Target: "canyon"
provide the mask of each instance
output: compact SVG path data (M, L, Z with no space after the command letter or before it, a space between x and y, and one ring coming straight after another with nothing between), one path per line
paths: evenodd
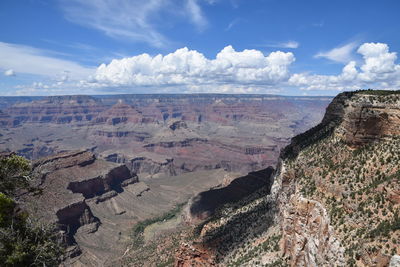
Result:
M220 168L244 174L276 164L280 149L288 143L291 137L311 127L321 120L323 111L330 101L329 97L291 97L260 95L225 95L128 95L106 96L56 96L37 98L21 98L20 103L14 98L1 97L0 102L2 106L0 116L0 151L14 151L18 154L33 160L63 152L77 150L89 150L106 160L127 164L143 177L150 177L162 175L176 175L188 172Z
M183 205L185 211L189 207L186 203L192 203L192 214L186 218L194 223L211 215L222 205L245 197L272 181L265 178L272 176L273 168L263 169L276 164L281 148L288 144L291 137L313 126L321 120L323 111L332 98L326 97L292 97L261 95L141 95L25 97L0 97L0 150L4 152L12 151L32 160L32 175L36 191L24 194L20 198L23 208L35 214L40 220L58 225L67 248L64 264L68 266L102 266L115 265L125 260L135 250L132 246L132 229L139 224ZM153 231L149 240L154 240L182 226L178 218L176 224Z
M13 104L5 109L1 125L7 125L2 136L17 137L15 129L46 125L47 134L36 132L38 144L54 129L75 129L77 139L84 130L89 134L80 141L88 146L78 151L63 139L55 146L51 141L45 154L29 154L34 160L32 165L36 191L23 193L20 200L26 210L33 211L40 219L57 224L64 240L68 246L63 265L68 266L370 266L398 266L400 251L400 182L399 156L400 142L400 95L398 91L382 91L362 90L342 93L332 100L319 124L314 123L304 132L296 134L313 115L300 113L295 121L288 110L298 108L303 112L323 108L322 99L294 99L283 97L272 100L274 111L263 113L256 109L267 108L252 96L239 101L239 96L212 100L207 112L193 115L193 110L182 104L180 98L160 101L180 103L182 112L179 116L158 114L152 107L154 99L145 98L142 109L107 96L102 100L90 97L64 97L72 108L63 112L51 110L55 115L42 121L41 115L27 116L18 107L29 106L33 103ZM90 109L86 108L89 117L71 114L83 112L76 104L94 107L96 115L90 118ZM50 101L45 98L32 102L44 104ZM280 110L278 106L288 102L293 104ZM96 109L105 103L110 107L101 111ZM280 131L271 124L265 125L266 121L272 122L272 117ZM9 146L5 150L11 150L12 143L5 143ZM17 107L13 114L10 109Z

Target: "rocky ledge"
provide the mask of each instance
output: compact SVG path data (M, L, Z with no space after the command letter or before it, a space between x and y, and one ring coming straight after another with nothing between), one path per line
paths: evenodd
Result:
M23 196L27 200L23 203L28 203L26 208L31 209L29 202L36 202L39 209L34 211L38 217L49 222L56 223L63 234L65 242L71 247L67 250L71 252L66 256L73 257L78 256L81 252L79 246L74 238L77 233L81 235L90 234L96 232L101 223L100 219L93 215L91 208L92 203L96 203L103 202L114 197L124 190L123 188L130 184L139 182L136 174L132 173L126 166L98 159L93 153L86 151L79 151L60 154L39 160L33 163L33 174L39 182L35 186L39 189L36 193Z

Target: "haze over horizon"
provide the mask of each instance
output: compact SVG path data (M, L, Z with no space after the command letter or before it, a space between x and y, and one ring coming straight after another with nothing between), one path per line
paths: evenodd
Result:
M141 93L238 93L296 95L335 95L341 91L372 88L381 89L400 89L400 66L396 51L400 51L399 38L397 33L400 20L397 13L400 3L394 0L376 1L335 1L251 0L151 0L144 3L137 0L56 0L52 1L34 0L11 1L5 0L0 2L0 21L3 27L0 37L0 95L130 94Z

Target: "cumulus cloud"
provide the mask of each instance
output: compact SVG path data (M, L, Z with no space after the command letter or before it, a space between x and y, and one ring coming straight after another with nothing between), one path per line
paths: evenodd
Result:
M93 69L81 65L75 62L61 59L49 55L48 51L43 50L28 46L0 42L0 69L6 69L21 73L49 76L54 76L68 71L72 77L79 79L85 78L92 73Z
M14 70L21 72L46 74L50 72L57 73L52 79L18 87L17 94L63 94L82 93L93 94L142 92L146 90L161 93L197 93L202 92L225 93L276 93L283 92L288 88L298 88L302 90L333 90L337 91L367 88L392 89L400 89L400 65L396 63L397 56L396 52L391 52L387 44L379 43L364 43L355 50L363 59L359 62L352 60L344 63L341 72L336 75L320 75L308 73L290 73L290 67L295 60L293 53L277 51L265 55L259 50L249 50L237 51L231 46L227 46L217 53L215 57L209 58L197 51L186 48L179 49L172 53L164 55L154 55L144 54L112 60L109 64L102 64L96 69L82 69L87 74L78 81L74 75L82 66L71 64L77 68L66 68L70 62L61 62L55 61L57 65L52 65L54 58L43 56L37 57L36 52L26 52L27 48L17 51L26 57L17 58L25 66L3 65L8 61L6 52L0 63L0 68L6 70ZM0 54L5 51L0 42ZM36 72L27 72L33 68Z
M389 48L387 44L379 43L366 43L361 45L357 51L358 53L362 55L365 62L361 67L362 72L359 77L364 81L368 82L373 81L382 80L386 80L393 77L393 75L397 75L399 70L400 66L395 64L397 57L396 52L389 52Z
M332 50L324 52L321 52L315 55L316 58L325 58L335 62L346 63L352 60L352 54L353 50L358 46L355 42L352 42L338 47L332 49Z
M5 76L15 76L15 73L13 69L8 69L10 70L6 70L4 73Z
M162 47L170 42L159 30L157 25L165 20L170 21L179 17L187 19L200 29L204 29L208 23L203 13L198 0L149 0L145 1L139 0L115 0L111 1L107 0L61 0L61 7L65 14L66 19L74 23L98 30L111 37L116 38L120 38L137 42L144 42L156 47ZM209 1L200 0L206 4L212 4L216 1L207 0Z
M364 43L357 49L357 53L361 54L363 58L363 62L358 67L356 61L351 61L346 64L339 75L325 75L293 74L289 80L289 84L293 86L298 86L304 90L354 90L364 88L395 89L399 89L400 83L400 65L396 64L397 54L394 52L389 52L389 48L387 44L379 43Z
M266 56L261 52L257 50L253 50L235 51L232 46L227 46L218 53L215 59L208 59L202 53L186 48L182 48L164 56L162 55L151 56L147 54L142 54L137 56L115 60L108 64L103 64L98 67L93 78L96 83L108 84L110 86L172 86L183 85L190 86L194 85L198 86L213 85L226 85L243 86L241 85L264 86L275 85L288 79L289 75L289 67L295 60L294 56L291 52L286 53L279 51L273 52Z

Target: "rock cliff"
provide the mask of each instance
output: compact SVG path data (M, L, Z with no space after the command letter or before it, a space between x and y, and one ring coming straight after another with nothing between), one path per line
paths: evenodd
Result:
M281 157L270 192L263 187L248 197L237 202L226 205L211 217L197 227L193 234L196 240L183 244L176 255L175 266L204 266L209 265L252 266L388 266L396 263L400 252L400 202L398 196L400 192L400 155L396 152L400 147L399 129L400 125L400 96L398 91L383 92L366 90L339 94L328 107L325 116L321 123L308 131L293 138L291 144L281 151Z
M3 121L3 124L7 122L9 126L16 126L27 122L42 123L49 123L66 124L76 122L80 122L91 121L95 116L96 118L98 112L104 111L105 107L99 100L89 96L77 95L75 96L51 96L30 102L17 103L5 109L5 112L11 117L7 120Z
M77 241L83 238L90 240L90 236L95 234L103 222L99 217L94 214L93 209L100 202L109 201L127 188L126 187L138 183L138 179L136 175L129 170L126 166L112 163L97 159L91 152L83 151L65 153L49 157L36 161L32 164L32 175L37 184L32 185L38 189L33 193L24 195L23 199L27 209L32 210L35 202L35 214L43 220L57 224L64 235L65 241L69 246L67 257L71 260L78 256L83 252L87 253L88 249L85 243Z

